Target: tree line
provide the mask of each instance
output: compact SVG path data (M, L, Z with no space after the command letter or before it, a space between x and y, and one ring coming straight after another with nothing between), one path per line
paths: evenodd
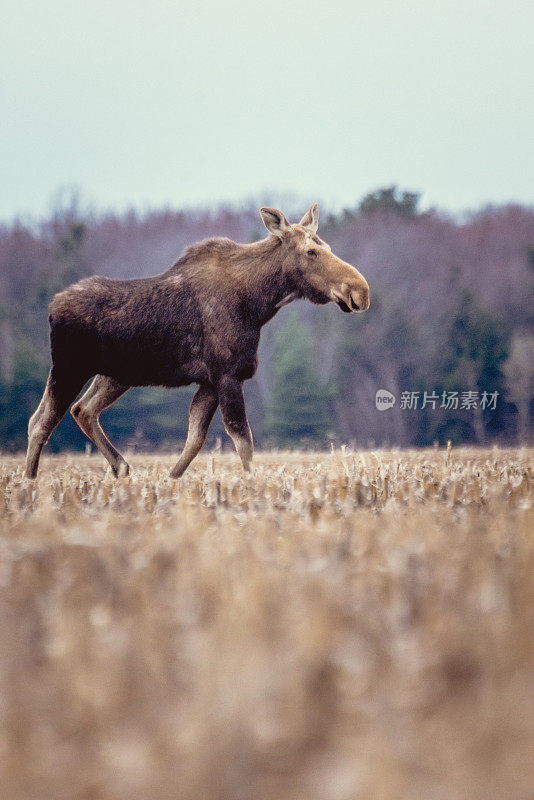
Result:
M320 233L338 256L356 265L371 283L371 310L363 315L342 315L331 305L318 307L302 301L282 310L263 331L258 375L246 385L247 405L258 446L324 447L330 442L361 447L427 445L434 442L475 443L528 441L532 435L534 404L534 208L515 205L486 207L460 220L434 210L419 211L419 195L389 187L373 192L339 215L323 215ZM166 211L99 216L81 213L73 202L36 226L18 221L0 228L0 449L13 450L24 448L27 420L39 401L49 366L47 305L55 292L89 273L117 278L158 274L174 262L184 247L207 236L224 235L239 241L253 241L263 234L256 207L221 208L216 211ZM105 414L105 427L121 447L175 449L186 436L187 408L193 389L142 389L131 390ZM72 421L65 419L51 439L52 450L86 447L86 441ZM223 434L219 416L212 425L211 442ZM394 397L380 408L377 391Z

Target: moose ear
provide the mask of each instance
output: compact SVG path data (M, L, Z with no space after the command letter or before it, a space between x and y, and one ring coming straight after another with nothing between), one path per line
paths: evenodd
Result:
M276 208L272 207L260 207L260 214L265 226L269 232L283 239L284 234L291 229L291 227L283 212Z
M317 202L314 202L310 207L304 215L301 220L299 224L310 229L315 233L317 232L319 223L319 206Z

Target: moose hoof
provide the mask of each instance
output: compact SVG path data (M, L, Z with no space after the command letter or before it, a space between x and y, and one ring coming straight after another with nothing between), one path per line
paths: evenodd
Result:
M129 465L125 462L121 462L118 467L112 467L112 470L115 477L118 478L124 477L129 475L130 469Z

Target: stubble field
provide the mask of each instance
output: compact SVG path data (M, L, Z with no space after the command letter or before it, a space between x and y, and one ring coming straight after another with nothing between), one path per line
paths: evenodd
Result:
M530 800L534 785L534 453L533 449L485 449L355 452L344 450L328 453L257 453L253 475L244 476L234 454L200 456L179 482L167 477L174 460L159 456L132 457L133 475L114 481L100 456L44 457L37 482L26 481L20 456L0 459L0 785L3 800L395 800Z

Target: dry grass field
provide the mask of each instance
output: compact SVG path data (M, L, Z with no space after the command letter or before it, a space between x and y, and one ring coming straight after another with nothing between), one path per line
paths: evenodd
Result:
M132 457L133 476L113 481L100 456L45 457L36 483L25 481L21 457L2 457L0 469L0 794L3 800L448 800L530 800L534 793L534 452L529 449L437 450L257 454L253 475L244 477L234 454L200 456L180 482L169 479L170 457Z

